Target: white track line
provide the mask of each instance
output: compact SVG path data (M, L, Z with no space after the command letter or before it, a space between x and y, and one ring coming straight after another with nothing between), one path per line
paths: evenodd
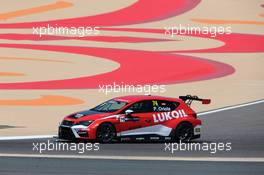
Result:
M197 114L198 116L210 114L219 112L233 109L244 107L256 104L259 104L264 102L264 100L260 100L252 102L251 102L238 105L230 106L221 108L208 111L204 112L201 112Z
M90 156L84 155L53 155L33 154L8 154L2 153L1 152L0 157L11 157L32 158L46 158L73 159L89 159L118 160L147 160L151 161L155 160L160 161L195 161L224 162L264 162L264 158L256 157L161 157L141 156L94 156L88 155Z
M8 136L0 137L0 141L3 140L17 140L32 139L39 139L48 138L52 138L56 135L31 135L29 136Z
M260 100L252 102L251 102L238 105L230 106L222 108L217 109L204 112L199 113L197 114L198 116L210 114L219 112L233 109L244 107L256 104L263 103L264 101L264 100ZM8 136L0 137L0 141L3 140L17 140L30 139L34 139L51 138L55 136L53 135L33 135L31 136Z

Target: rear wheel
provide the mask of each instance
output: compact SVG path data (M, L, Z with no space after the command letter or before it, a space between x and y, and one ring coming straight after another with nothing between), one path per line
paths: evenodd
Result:
M175 140L178 141L184 142L188 142L192 139L193 135L193 128L191 124L189 123L182 123L178 125L175 131Z
M104 123L102 124L97 128L97 132L96 135L97 141L101 142L102 143L108 143L112 141L114 137L115 138L116 137L116 133L115 128L112 124L108 123Z

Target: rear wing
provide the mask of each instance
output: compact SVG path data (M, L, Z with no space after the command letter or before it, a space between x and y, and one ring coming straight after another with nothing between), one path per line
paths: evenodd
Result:
M185 95L187 96L180 96L178 97L182 100L189 106L191 105L193 101L201 101L203 105L204 104L210 104L211 103L211 99L202 99L197 96Z

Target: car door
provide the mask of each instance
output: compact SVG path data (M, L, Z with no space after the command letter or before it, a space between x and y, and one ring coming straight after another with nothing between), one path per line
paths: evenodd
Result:
M172 130L172 127L168 124L172 118L171 115L171 111L175 110L179 105L179 103L177 102L173 102L165 100L153 100L153 110L152 114L154 126L152 129L155 134L159 136L169 136Z
M179 105L179 103L178 102L174 102L163 100L155 100L157 101L153 101L153 115L154 123L158 123L161 124L171 119L170 114L171 116L170 112L176 109Z
M153 125L153 120L152 113L153 111L152 100L145 100L137 102L136 102L131 105L121 112L124 114L126 110L132 110L133 112L132 114L128 115L124 115L124 117L119 121L123 123L121 125L122 129L121 136L135 136L147 134L147 132L146 128L152 125Z

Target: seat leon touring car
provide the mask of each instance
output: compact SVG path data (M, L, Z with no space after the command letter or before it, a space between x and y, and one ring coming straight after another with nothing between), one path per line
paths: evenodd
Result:
M59 139L68 140L95 140L99 142L104 143L115 141L179 141L186 142L200 137L201 129L201 120L197 118L196 114L190 107L193 100L200 101L204 104L210 103L210 99L201 99L196 96L181 96L178 98L174 98L146 95L135 95L133 96L126 96L113 98L91 109L78 112L66 116L60 124L58 134Z

